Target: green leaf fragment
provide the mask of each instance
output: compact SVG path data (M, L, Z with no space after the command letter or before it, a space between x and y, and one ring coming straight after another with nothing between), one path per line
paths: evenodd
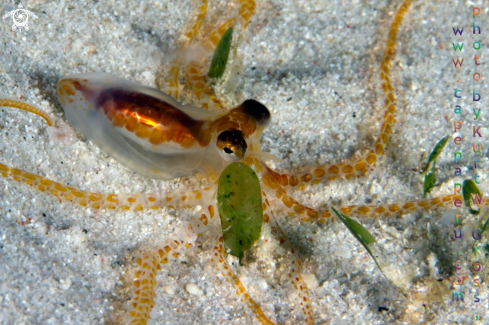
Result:
M429 169L430 164L435 161L437 157L441 154L444 148L448 142L449 138L449 136L446 136L440 140L435 146L435 147L432 151L428 159L428 161L423 171L424 172Z
M489 225L489 217L484 224L482 229L481 232L482 233L484 233L487 229Z
M229 56L231 46L232 42L233 29L231 26L224 34L218 44L214 53L209 70L208 75L210 78L214 78L216 79L221 78L224 73Z
M263 212L261 188L259 180L254 170L244 163L236 162L227 166L222 173L219 179L217 196L218 208L220 216L225 248L232 255L238 257L241 263L245 251L249 249L259 239L261 231L263 219Z
M410 276L415 273L409 266L403 269L398 267L395 263L388 263L386 257L381 250L374 237L360 224L354 220L340 213L336 209L332 208L332 209L338 217L360 243L362 244L373 259L380 270L393 284L405 293L410 284L412 276Z
M433 171L425 175L424 180L423 191L423 195L425 198L427 193L428 194L435 185L436 181L435 172Z
M365 248L374 260L378 267L382 270L378 260L380 250L376 242L374 237L360 224L354 220L338 212L335 208L331 208L342 222L354 236Z
M483 234L487 229L489 225L489 218L487 218L487 219L483 225L482 229L481 230L481 234ZM488 217L489 213L489 211L487 211L484 217L481 218L481 220L482 220L487 217Z
M471 202L475 204L474 205L482 202L482 195L479 189L474 181L470 179L466 179L462 184L462 194L464 201L465 205L469 208L469 213L476 215L480 214L480 209L476 210L472 209Z
M439 141L431 152L426 165L423 171L423 173L427 171L431 167L431 171L426 174L424 178L423 191L423 195L425 198L427 194L431 192L432 188L436 185L436 178L435 173L436 159L441 153L448 142L449 136L446 136Z

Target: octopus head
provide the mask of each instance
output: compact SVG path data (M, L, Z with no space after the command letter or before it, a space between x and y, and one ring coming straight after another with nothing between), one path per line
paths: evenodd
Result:
M270 112L264 105L254 100L250 99L245 101L240 105L232 110L222 118L220 118L217 126L218 132L216 145L221 155L225 161L232 162L240 161L251 155L261 153L260 142L260 138L261 134L270 121Z

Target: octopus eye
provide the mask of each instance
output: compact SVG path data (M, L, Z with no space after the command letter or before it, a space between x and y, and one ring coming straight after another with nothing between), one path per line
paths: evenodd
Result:
M267 124L270 120L270 113L268 109L262 104L259 102L252 99L251 99L244 101L242 105L246 113L250 115L255 119L258 124Z
M232 161L238 161L244 158L246 153L247 145L242 132L238 130L227 130L219 134L217 141L217 146L220 151L222 156L227 160Z

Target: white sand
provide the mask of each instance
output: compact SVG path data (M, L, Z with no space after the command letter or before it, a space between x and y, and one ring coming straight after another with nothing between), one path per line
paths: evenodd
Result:
M244 95L267 104L274 119L262 138L262 149L284 158L278 167L287 169L345 160L369 148L379 132L382 100L378 71L392 17L400 1L286 1L258 1L258 13L239 50L244 66ZM133 255L139 247L154 245L168 237L191 215L191 211L144 212L98 211L67 204L12 181L0 180L0 324L100 324L108 322L127 297L124 287L125 275L134 270ZM477 38L471 34L471 5L483 6L481 2L415 2L401 27L393 77L399 100L399 126L378 172L362 180L332 182L320 190L295 196L310 206L401 202L422 197L420 170L434 144L452 130L455 103L463 102L464 144L459 148L463 153L464 178L453 178L455 147L452 140L438 161L440 185L433 190L433 197L450 193L454 183L473 176L471 143L482 143L484 152L480 161L481 189L487 194L487 109L489 91L486 80L488 73L485 54L489 40L487 4L477 21L482 28L481 83L472 81L475 51L468 46ZM420 212L399 219L363 221L388 255L392 268L403 274L416 275L406 298L382 274L360 244L338 223L323 227L281 219L285 229L305 257L305 270L317 324L376 324L395 323L472 324L475 315L483 315L488 308L487 283L477 290L469 280L458 290L466 293L465 303L452 303L446 279L444 293L426 295L438 278L436 262L441 256L467 261L472 224L466 219L463 239L453 244L448 237L453 233L453 213ZM11 32L11 20L0 20L0 96L20 98L45 110L50 116L62 118L63 113L54 88L60 77L71 73L105 71L152 87L159 68L175 50L178 37L196 3L189 1L69 1L32 0L23 4L40 17L29 22L31 30ZM68 131L50 138L44 121L31 114L3 107L0 111L0 162L89 191L135 193L199 186L201 178L191 177L166 182L147 179L129 171L88 142L70 140ZM236 299L232 289L218 279L209 265L209 241L159 272L156 305L151 315L153 324L257 324L253 314ZM248 290L272 320L293 325L302 320L294 295L285 278L289 260L273 241L267 244L260 241L245 266L235 268ZM476 107L482 108L479 120L474 122L470 92L473 87L484 97ZM455 39L466 41L464 53L455 55L451 44ZM452 100L457 78L464 93L463 101ZM471 123L482 125L482 139L473 140ZM464 67L456 73L450 58L465 57ZM451 29L455 26L465 27L464 36L455 38ZM15 8L12 4L1 4L2 14ZM211 6L231 11L224 3L211 2ZM481 296L483 303L473 303L476 290ZM380 305L390 310L378 312Z

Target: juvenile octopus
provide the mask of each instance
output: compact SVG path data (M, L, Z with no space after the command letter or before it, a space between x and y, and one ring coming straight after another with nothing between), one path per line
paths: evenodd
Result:
M207 11L207 2L203 1L177 53L183 54L172 61L165 93L109 74L95 73L68 75L59 81L57 91L67 119L73 128L121 164L146 177L166 180L200 173L205 179L199 180L203 188L181 188L170 193L163 191L146 194L103 194L87 192L4 164L0 164L0 171L10 185L19 181L43 192L87 208L91 211L117 209L138 211L154 210L161 215L162 208L189 207L195 210L189 221L179 221L178 229L168 238L150 239L151 244L141 245L141 255L135 259L136 270L131 281L134 286L125 320L135 324L146 324L155 305L155 287L160 265L185 256L190 249L206 241L212 241L211 249L212 271L233 288L227 295L228 299L234 296L252 311L260 323L267 324L276 318L279 322L291 315L296 322L313 323L321 319L309 298L309 293L302 277L304 273L301 255L281 229L272 208L276 203L289 216L303 221L325 226L332 217L328 206L313 208L300 203L292 194L315 186L344 179L351 181L365 176L375 169L390 140L398 113L398 107L390 74L390 70L396 47L396 34L411 1L404 1L394 17L380 69L384 100L380 131L371 148L350 163L323 165L311 168L299 173L289 174L274 170L267 162L270 155L262 154L261 135L274 117L270 112L272 103L265 105L254 99L248 99L229 109L205 79L205 69L208 65L208 59L224 31L236 24L244 31L250 23L256 10L254 1L238 1L236 17L222 23L208 33L203 27ZM276 317L270 308L264 311L247 292L241 281L247 277L236 277L234 267L229 266L222 243L215 199L216 183L220 173L226 165L234 161L242 161L252 166L261 178L264 200L264 221L280 244L288 249L290 257L281 259L290 262L289 271L280 271L290 282L293 293L291 300L299 300L297 311L282 310ZM385 216L411 212L420 208L427 210L451 204L457 196L447 196L442 198L379 206L347 206L340 209L343 213L353 216ZM1 106L26 108L26 104L7 99L0 101ZM186 94L193 96L192 105L183 105L174 99ZM195 58L183 55L196 48L203 52ZM180 82L182 68L185 76L184 86ZM33 218L27 218L28 225ZM272 237L265 237L265 243ZM280 284L289 282L280 280Z

